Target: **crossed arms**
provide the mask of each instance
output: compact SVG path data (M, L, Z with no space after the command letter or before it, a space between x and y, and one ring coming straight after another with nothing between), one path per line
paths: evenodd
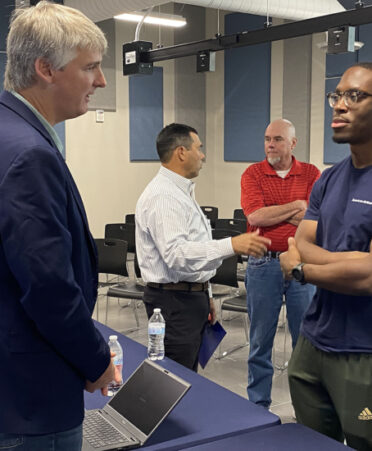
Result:
M372 252L366 252L353 251L345 252L331 252L326 250L315 244L316 240L317 221L309 220L303 220L297 230L295 237L288 240L289 246L288 251L280 255L280 259L282 270L287 280L292 278L291 272L294 266L301 262L305 263L303 268L306 281L314 284L321 288L340 293L354 295L372 295Z

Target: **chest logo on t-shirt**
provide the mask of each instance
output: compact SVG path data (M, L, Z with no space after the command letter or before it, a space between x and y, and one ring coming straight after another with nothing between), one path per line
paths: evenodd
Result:
M368 205L372 205L372 201L365 200L353 198L352 201L352 202L364 204Z

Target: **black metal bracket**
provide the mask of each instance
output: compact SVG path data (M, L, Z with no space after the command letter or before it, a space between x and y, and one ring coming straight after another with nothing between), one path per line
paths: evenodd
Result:
M372 23L372 6L365 6L355 9L342 12L294 22L269 27L262 29L244 32L230 35L218 36L214 39L198 41L141 52L140 60L147 63L161 61L194 55L204 51L217 51L275 41L317 33L324 32L331 28L342 26L355 26L368 23Z

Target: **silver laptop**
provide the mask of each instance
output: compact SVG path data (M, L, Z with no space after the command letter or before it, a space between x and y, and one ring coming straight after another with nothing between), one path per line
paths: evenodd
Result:
M83 425L83 451L124 450L142 446L167 416L192 385L150 360L144 360L103 409L86 410Z

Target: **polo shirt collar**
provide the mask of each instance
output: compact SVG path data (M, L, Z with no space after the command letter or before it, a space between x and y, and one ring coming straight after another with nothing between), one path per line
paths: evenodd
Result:
M297 161L293 155L292 156L292 166L287 176L298 175L302 174L302 167L301 162ZM278 176L276 172L268 162L266 158L264 161L264 171L265 175L274 175Z

